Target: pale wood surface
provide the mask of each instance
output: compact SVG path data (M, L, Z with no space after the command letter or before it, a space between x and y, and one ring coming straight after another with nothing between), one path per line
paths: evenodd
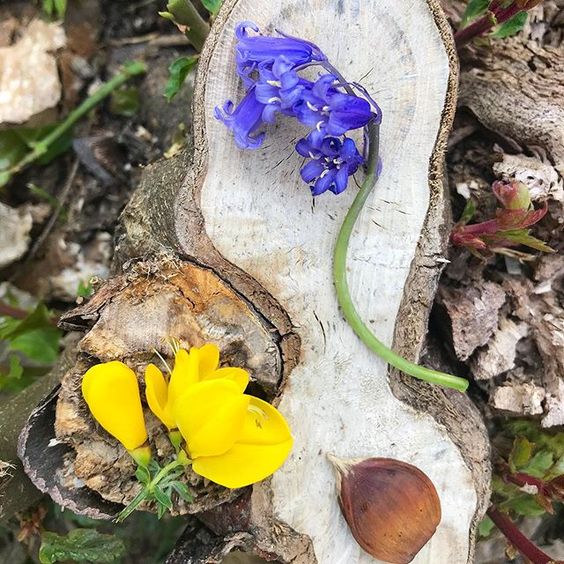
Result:
M256 280L283 305L302 340L302 360L290 375L281 397L280 408L288 418L297 442L290 460L272 479L274 516L311 538L319 563L367 563L373 561L353 540L341 516L334 491L336 481L325 454L332 453L344 458L388 456L413 463L427 473L439 491L443 513L442 523L430 543L420 552L415 562L467 562L471 550L469 532L479 502L471 472L445 430L430 417L399 402L389 390L386 365L363 346L340 316L331 279L331 255L338 228L356 190L354 183L344 196L312 198L299 176L301 158L293 152L293 144L306 130L286 119L270 130L265 146L255 152L239 150L225 128L213 118L213 108L228 98L239 99L243 91L234 70L234 24L249 18L270 32L274 28L315 41L349 80L361 80L382 106L384 114L381 150L385 169L353 236L348 269L352 293L361 313L385 343L392 341L405 286L429 206L429 168L444 111L451 63L429 6L424 0L313 1L306 2L242 0L229 2L223 12L225 20L204 73L205 140L196 138L195 145L208 141L207 174L201 190L201 205L207 234L221 254Z

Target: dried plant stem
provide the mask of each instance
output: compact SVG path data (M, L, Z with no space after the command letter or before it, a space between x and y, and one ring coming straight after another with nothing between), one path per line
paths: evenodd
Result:
M557 562L540 549L518 529L510 518L506 515L498 510L496 506L491 506L486 512L498 528L515 548L528 560L533 564L557 564Z
M347 321L361 340L375 353L389 364L407 374L425 381L464 392L468 386L468 381L462 378L423 367L411 362L397 354L380 341L376 337L360 316L352 300L347 279L346 262L349 243L352 231L361 211L377 180L378 175L379 147L379 126L373 123L368 126L369 145L368 166L366 177L343 222L335 245L334 256L333 277L339 304Z

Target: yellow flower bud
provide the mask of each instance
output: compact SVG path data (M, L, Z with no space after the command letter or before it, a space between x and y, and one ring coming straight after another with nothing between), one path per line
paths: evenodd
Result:
M95 420L111 435L123 444L127 450L132 451L145 443L147 436L136 373L120 361L111 361L94 366L85 373L82 382L82 394Z

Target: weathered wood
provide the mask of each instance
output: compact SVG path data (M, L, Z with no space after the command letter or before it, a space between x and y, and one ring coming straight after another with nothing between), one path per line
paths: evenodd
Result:
M349 278L354 300L379 337L413 360L418 358L423 345L428 314L441 268L448 230L442 181L443 153L455 106L457 67L450 31L435 0L295 1L227 0L218 16L200 60L194 106L194 150L146 169L142 184L122 217L114 268L130 272L133 258L151 259L158 271L146 274L149 284L159 277L163 253L206 268L228 284L236 296L270 328L281 357L281 379L277 384L279 407L289 421L296 439L292 457L273 478L253 487L246 511L212 510L205 516L207 526L225 543L212 542L214 555L240 547L282 562L359 564L373 561L355 542L338 509L333 470L326 456L329 452L345 459L376 456L397 458L415 464L431 478L440 495L443 518L435 535L416 558L416 562L471 562L475 530L488 498L488 444L483 425L466 398L388 373L388 367L363 346L340 316L331 279L332 251L338 228L355 193L354 185L340 197L326 195L313 201L298 172L301 163L291 145L306 132L296 124L282 122L270 131L269 142L257 152L239 151L225 128L213 119L213 107L242 94L234 66L234 24L250 18L269 32L274 28L315 41L349 80L361 80L383 107L382 148L384 172L354 232L349 264ZM83 342L83 350L105 360L95 327L105 319L105 344L121 343L108 357L126 351L142 362L167 327L172 327L179 309L164 305L156 328L147 307L133 318L112 313L112 304L125 298L119 283L107 298L85 313L83 322L95 326ZM76 326L81 325L81 312L69 317ZM235 533L245 542L228 545ZM140 302L154 300L149 291Z

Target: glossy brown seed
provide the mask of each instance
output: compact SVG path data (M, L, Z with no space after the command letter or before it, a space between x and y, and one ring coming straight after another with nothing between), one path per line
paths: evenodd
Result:
M431 480L420 470L414 466L394 459L378 458L350 461L344 461L331 457L339 478L338 490L341 509L355 539L361 547L375 558L394 564L408 564L433 535L441 519L441 509L439 497Z

